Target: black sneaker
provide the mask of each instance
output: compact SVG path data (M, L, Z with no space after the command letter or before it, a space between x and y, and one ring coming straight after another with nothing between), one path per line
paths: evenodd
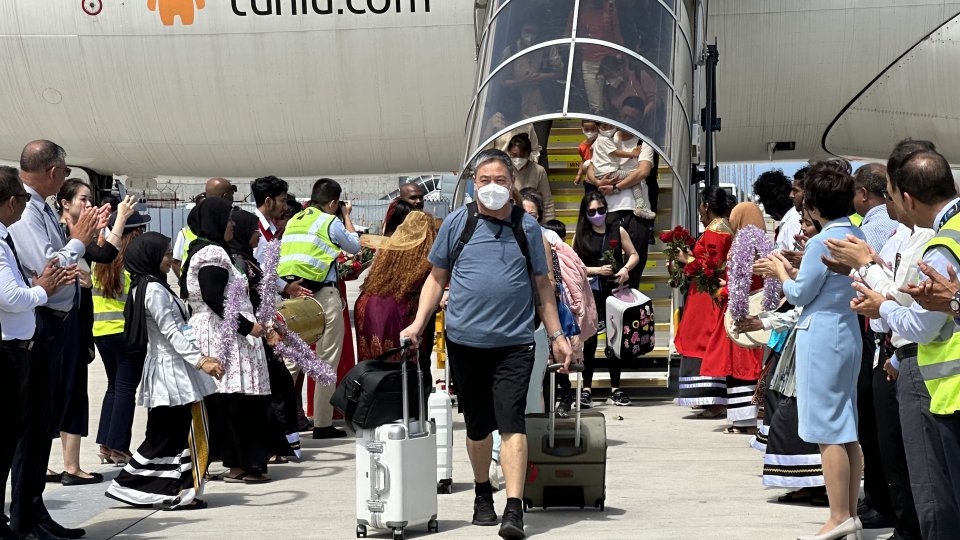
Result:
M630 406L632 403L629 397L622 390L618 389L619 390L614 391L607 402L616 406Z
M494 509L492 496L478 495L475 499L472 524L479 526L495 526L498 522L498 517Z
M313 439L331 439L342 438L347 436L346 432L332 426L328 426L326 427L313 429Z
M590 409L592 406L592 395L590 390L585 389L581 391L580 398L580 405L581 409Z
M520 540L526 537L524 530L523 519L522 512L507 508L504 512L499 534L500 537L506 540Z

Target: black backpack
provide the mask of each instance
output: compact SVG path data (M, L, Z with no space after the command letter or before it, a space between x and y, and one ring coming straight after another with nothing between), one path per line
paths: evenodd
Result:
M395 355L403 349L393 349L386 352L376 359L361 361L348 372L336 389L330 401L331 405L342 412L347 423L359 429L370 429L396 421L403 417L402 382L402 374L401 369L406 368L408 377L408 394L409 411L414 412L418 410L419 405L417 401L418 389L417 366L409 361L397 362L386 362L385 359Z

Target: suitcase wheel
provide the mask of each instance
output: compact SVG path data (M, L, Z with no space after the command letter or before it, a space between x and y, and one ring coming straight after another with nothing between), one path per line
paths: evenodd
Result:
M403 540L405 539L404 528L398 528L393 530L393 540Z
M599 509L599 511L604 512L605 508L605 503L604 499L598 499L595 503L595 508Z
M607 359L612 359L616 358L616 355L612 347L606 345L605 350L605 355Z
M441 480L437 483L437 494L453 494L453 487L452 480L445 479Z
M428 522L428 532L433 533L439 532L439 524L437 520L433 519Z
M362 525L358 525L356 529L356 534L357 538L366 538L367 536L367 530L366 526Z

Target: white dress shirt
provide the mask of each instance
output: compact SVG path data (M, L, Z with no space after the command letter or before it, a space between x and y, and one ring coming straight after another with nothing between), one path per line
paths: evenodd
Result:
M270 232L271 235L276 239L278 228L274 223L263 215L259 209L255 209L254 213L257 217L259 219L261 232L265 230ZM262 268L263 266L263 258L266 247L269 241L262 233L257 246L254 250L254 256Z
M86 246L79 240L65 238L60 223L42 197L28 185L23 186L31 198L19 221L10 226L9 231L15 241L21 265L28 274L41 275L51 259L57 258L61 266L77 265L85 253ZM49 297L44 307L63 312L72 310L79 293L78 286L68 286L62 287Z
M9 233L6 227L0 222L0 325L3 340L27 340L33 338L36 330L35 308L47 303L48 299L45 290L40 286L30 287L26 282L18 267L14 254L6 241Z
M182 263L184 258L184 251L186 240L183 228L177 232L173 247L173 253L172 260L178 261Z
M862 277L866 285L882 295L895 298L897 303L905 307L910 307L914 302L910 295L900 292L899 289L909 283L919 283L919 269L917 263L922 256L925 246L935 234L931 229L916 227L904 241L902 237L902 231L907 228L901 225L895 234L885 245L880 255L893 268L871 265ZM893 330L881 319L873 319L870 327L877 332L884 332ZM896 332L892 332L891 343L898 348L912 343Z
M955 324L952 317L947 314L923 309L917 302L908 307L901 306L897 301L887 300L880 307L880 313L883 320L888 324L892 331L896 332L910 343L925 344L934 341L946 341L951 337L954 331ZM938 246L923 253L922 260L942 275L948 275L947 267L955 264L952 254L945 248ZM934 233L939 229L941 220L960 198L953 200L946 205L936 217L934 221ZM900 266L904 266L909 259L901 258ZM924 252L921 246L920 253ZM918 277L923 275L918 273Z
M778 233L776 240L776 248L782 251L795 251L796 244L795 237L802 232L802 227L801 216L795 207L791 207L781 220Z

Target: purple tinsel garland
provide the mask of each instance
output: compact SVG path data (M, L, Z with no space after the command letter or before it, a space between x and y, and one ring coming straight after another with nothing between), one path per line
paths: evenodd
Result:
M264 274L259 287L261 303L257 312L257 320L264 326L271 326L279 333L284 336L280 343L275 346L274 350L280 357L291 361L301 368L306 375L314 379L321 385L332 385L336 383L336 375L330 366L318 358L315 352L295 333L289 331L284 323L276 317L277 300L279 293L277 281L278 277L277 270L280 258L281 244L280 240L274 240L266 244L264 253L262 270Z
M733 321L741 321L749 316L749 301L754 262L759 258L767 257L775 247L765 232L754 225L748 225L736 233L731 249L727 270L727 284L729 296L728 305L728 310ZM780 284L778 280L771 278L765 278L763 290L763 310L772 310L778 305L780 294Z
M223 311L223 318L218 328L218 335L215 339L214 346L214 355L225 369L233 357L233 350L237 341L240 307L243 297L247 291L245 280L235 279L227 285Z

